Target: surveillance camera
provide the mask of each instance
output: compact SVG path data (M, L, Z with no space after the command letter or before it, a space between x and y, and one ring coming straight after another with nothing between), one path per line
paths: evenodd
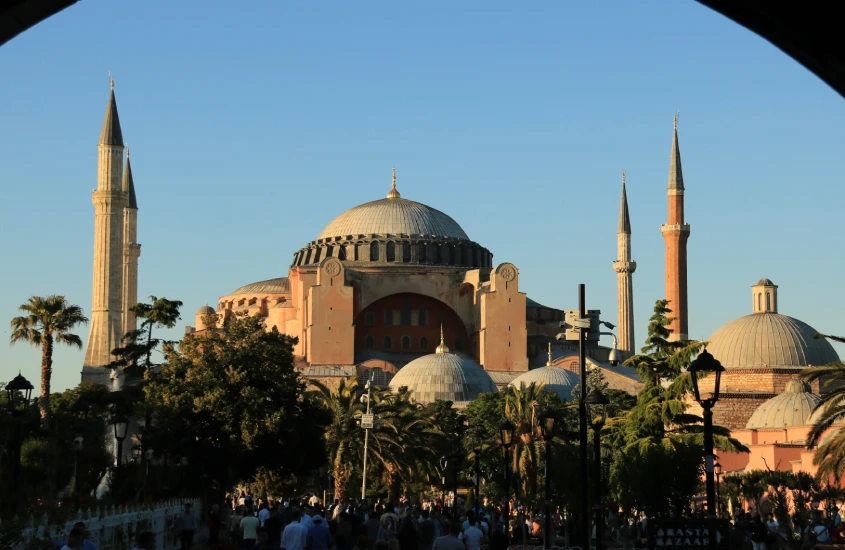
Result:
M566 334L564 333L558 333L555 338L557 340L565 340L566 338Z
M618 349L614 348L610 351L609 356L609 363L613 366L617 366L619 363L619 354Z

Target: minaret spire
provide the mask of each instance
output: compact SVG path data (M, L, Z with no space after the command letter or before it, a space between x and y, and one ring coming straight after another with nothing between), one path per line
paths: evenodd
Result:
M97 188L93 193L92 200L95 210L92 308L90 318L90 329L82 375L83 381L90 381L106 385L110 384L111 370L104 367L114 360L111 351L120 345L123 334L123 313L124 225L125 209L128 205L128 194L124 189L124 145L113 86L113 78L110 77L110 92L98 146L98 167Z
M635 347L633 294L632 276L636 269L636 262L631 260L631 228L626 189L626 173L623 169L622 176L622 187L620 207L620 213L617 236L618 260L613 262L613 269L617 274L618 298L618 349L626 357L632 355Z
M387 195L387 199L392 199L401 198L401 194L398 192L396 184L396 171L394 166L392 172L392 185L391 189Z
M673 137L670 161L667 193L668 197L668 219L661 229L666 246L666 298L669 302L668 307L672 312L668 316L674 318L669 327L672 332L669 339L675 341L688 339L688 305L687 282L687 242L690 232L690 226L684 220L684 198L685 192L677 128L679 116L676 112L673 123Z
M552 353L551 342L549 342L548 345L547 360L546 367L552 367L554 366L553 362Z
M135 316L129 308L138 303L138 260L141 253L141 246L137 241L137 222L138 208L130 159L129 148L127 144L126 149L126 162L122 187L127 199L127 204L124 210L123 252L122 321L122 329L124 333L136 330L137 324Z

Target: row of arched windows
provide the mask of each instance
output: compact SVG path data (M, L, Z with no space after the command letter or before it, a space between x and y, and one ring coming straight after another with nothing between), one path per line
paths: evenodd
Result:
M383 323L387 326L428 326L428 316L426 308L412 308L409 302L405 301L400 308L385 308L383 312ZM365 324L368 328L376 326L376 314L372 311L365 312Z
M475 244L447 244L398 242L388 241L382 253L380 242L374 241L369 244L369 261L378 261L410 263L412 259L412 247L416 247L416 263L425 263L466 266L491 267L492 257L486 250ZM312 246L298 252L294 259L294 265L307 265L318 263L324 258L335 257L341 260L364 261L366 257L366 243L331 244Z
M763 308L762 303L763 297L763 293L757 293L757 310L759 311L772 311L772 306L771 299L772 297L770 292L766 292L766 296L765 298L766 302L766 306L765 310Z
M412 350L412 337L407 335L401 336L398 343L399 348L394 348L394 338L390 335L385 335L382 340L381 350L390 351L396 349L403 351L408 351ZM365 337L365 349L376 349L376 340L374 335L370 334ZM429 350L429 337L423 336L419 338L417 349L424 351ZM463 351L463 346L462 339L459 337L454 340L454 346L456 351Z

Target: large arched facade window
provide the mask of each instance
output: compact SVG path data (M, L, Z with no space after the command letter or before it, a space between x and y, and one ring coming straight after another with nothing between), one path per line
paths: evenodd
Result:
M772 307L771 306L771 294L772 293L768 292L766 294L766 311L771 311Z
M426 261L426 251L427 247L425 243L421 243L417 245L418 247L418 262L421 263L425 263Z
M410 350L411 348L411 340L410 336L404 335L406 336L402 336L401 343L401 349L404 350Z
M388 350L392 349L393 345L392 341L392 337L389 335L385 335L383 341L383 349Z
M379 243L377 242L372 242L370 246L370 260L373 261L378 261L379 259Z
M392 241L387 243L386 252L386 261L391 262L395 261L395 245Z
M411 245L407 242L402 243L402 259L403 263L409 263L411 260Z
M429 342L427 337L424 336L420 338L419 345L420 350L428 350L429 348Z

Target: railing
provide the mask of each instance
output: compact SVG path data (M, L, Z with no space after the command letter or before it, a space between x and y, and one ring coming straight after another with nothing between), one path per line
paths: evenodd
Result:
M174 500L150 506L112 507L78 512L76 518L60 524L48 524L46 517L39 519L31 518L28 526L23 532L23 541L11 550L25 550L29 548L49 547L49 543L64 543L74 524L81 521L86 525L89 540L93 542L99 550L127 550L135 548L136 536L145 531L153 532L156 536L157 550L173 550L179 548L178 518L182 514L185 503L190 502L197 518L201 517L201 502L196 499Z

